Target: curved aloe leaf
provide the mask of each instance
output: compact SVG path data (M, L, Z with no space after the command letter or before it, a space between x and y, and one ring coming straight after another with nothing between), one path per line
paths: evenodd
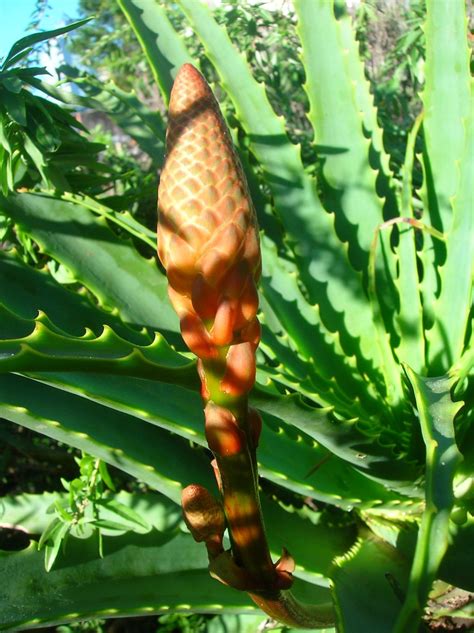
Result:
M307 76L306 87L310 104L309 118L315 131L316 148L324 162L322 173L322 200L326 209L335 210L336 228L344 241L348 240L350 260L356 268L366 271L371 243L375 231L382 220L399 215L388 156L384 149L382 131L378 125L377 114L355 36L352 19L344 3L330 1L322 3L295 2L295 8L299 19L297 27L302 41L302 56ZM392 280L397 276L396 262L390 246L390 231L383 231L378 236L383 245L385 257L376 260L377 284L379 291L377 296L384 319L384 326L396 341L393 319L394 308L399 300ZM387 337L379 334L378 341L383 366L393 365L385 370L387 387L394 392L394 400L403 400L399 367L395 366ZM334 151L334 146L345 146L346 152ZM322 87L331 85L330 91Z
M0 594L0 629L5 630L57 624L96 616L105 618L120 615L148 615L171 612L194 613L259 613L245 593L234 591L213 580L208 573L208 561L204 549L194 542L190 535L153 531L145 535L130 533L120 536L103 538L104 557L100 558L97 552L97 541L93 538L68 540L66 551L51 572L45 572L42 553L36 551L36 544L20 552L0 552L4 572L8 574L9 582L3 585ZM329 598L329 590L297 579L294 591L303 599L310 599L317 603L326 603Z
M426 37L426 78L425 87L422 97L425 111L424 130L426 150L429 163L429 171L432 181L424 185L429 189L434 188L428 194L431 203L428 207L432 226L448 233L453 221L451 205L451 198L456 194L458 187L458 163L462 159L465 148L465 122L472 114L470 102L470 83L469 60L470 55L467 40L467 24L464 0L428 0L425 29Z
M410 368L406 367L407 375L414 391L423 437L426 447L426 492L425 507L419 531L406 599L393 633L416 633L431 587L448 546L449 534L449 517L454 503L453 482L456 468L461 459L456 443L453 422L456 414L464 403L452 401L450 395L453 379L449 377L429 378L421 378Z
M135 325L174 332L179 331L177 319L168 302L165 278L159 271L154 260L148 261L139 255L129 243L119 239L108 227L105 222L80 205L59 200L49 196L23 193L0 199L0 203L3 210L50 255L68 267L77 279L96 295L101 303L109 309L117 309L123 321Z
M250 613L255 611L245 593L233 591L214 581L209 575L207 558L204 551L193 540L190 535L172 533L154 531L143 536L129 532L122 536L103 537L103 558L99 558L96 538L69 539L64 553L50 573L44 571L43 552L38 552L35 544L20 552L0 552L3 573L8 574L9 582L3 584L0 593L0 630L15 630L43 625L50 625L98 616L107 618L117 615L147 615L169 612L233 612ZM324 589L318 589L319 595L324 594Z
M83 337L73 337L61 332L56 331L43 312L34 320L21 319L4 308L0 305L0 371L12 372L61 371L86 371L135 376L143 376L162 381L195 386L199 384L196 374L195 363L175 352L158 332L150 344L141 346L133 344L118 336L108 325L104 326L102 332L96 337L87 332ZM12 329L16 333L11 335Z
M160 88L166 104L167 103L173 82L177 71L182 64L193 61L181 39L177 37L164 9L156 3L151 4L146 0L116 0L130 23L144 51L156 82Z
M334 14L333 2L306 2L296 1L295 6L298 18L298 30L302 45L302 57L306 73L306 89L310 105L308 116L315 133L315 143L331 150L324 157L324 198L325 206L334 210L336 217L336 227L345 241L349 238L349 255L357 270L367 269L369 252L374 231L383 218L383 200L377 195L376 186L377 173L369 163L370 142L363 134L363 123L356 100L355 88L349 80L344 58L355 51L343 50L340 32L340 26Z
M309 582L323 586L328 586L327 576L333 559L341 555L353 544L355 537L355 527L349 524L337 526L322 513L289 510L263 496L262 503L268 524L272 526L269 544L275 560L279 558L284 544L297 561L296 576ZM32 535L42 534L52 519L51 509L55 501L66 498L66 493L26 494L0 498L0 526L16 528ZM107 497L134 511L153 528L161 532L168 532L184 526L181 507L158 493L139 494L122 491ZM314 547L310 548L306 546L308 537L314 541ZM142 533L150 530L138 529ZM107 509L103 515L107 518Z
M406 363L416 371L420 371L426 366L425 347L425 341L423 327L423 308L421 300L420 285L417 267L416 240L415 230L407 225L400 224L398 259L399 275L395 281L400 299L398 312L395 319L400 336L400 343L396 351L399 360ZM417 119L408 136L403 172L403 185L401 211L402 217L413 218L414 214L411 202L412 196L412 176L415 154L415 144L422 120L422 113Z
M356 526L351 524L341 525L335 525L330 517L323 512L305 511L284 507L262 495L262 507L265 519L265 523L269 526L268 535L269 546L275 559L280 557L283 546L289 551L294 558L296 563L295 576L322 586L328 586L328 578L333 559L341 555L352 546L356 537ZM308 538L313 544L308 548Z
M265 346L268 335L267 328L271 328L274 334L281 334L288 341L290 352L284 363L280 357L283 373L289 368L304 361L303 377L309 376L314 385L314 390L322 404L333 405L349 417L366 416L375 410L383 411L377 392L370 394L368 378L363 375L364 367L358 367L355 359L345 355L337 333L329 332L321 325L319 307L308 302L298 284L298 271L294 263L278 256L276 247L266 237L262 241L263 265L261 288L265 301L262 318L267 327L263 327L263 349L270 354L276 341L272 337ZM279 321L269 318L269 309ZM294 352L295 347L299 352L297 356Z
M94 455L141 480L180 504L181 487L187 483L198 481L212 489L215 485L209 470L209 461L202 452L193 448L184 440L137 418L48 386L22 376L8 374L0 376L0 415L4 418Z
M137 345L151 344L152 338L146 331L126 326L116 314L102 310L93 304L80 293L73 292L56 282L48 272L36 270L22 262L14 252L8 254L0 251L0 285L2 289L1 302L5 307L0 325L1 338L5 339L25 335L28 331L27 322L33 322L40 312L47 314L49 327L60 334L67 334L73 337L84 337L88 330L96 336L100 335L105 324L123 339Z
M377 110L374 104L374 98L369 81L367 77L364 62L360 54L360 43L356 37L353 19L348 11L345 3L335 0L334 4L338 27L338 37L342 49L345 53L344 58L345 70L352 85L352 89L364 132L369 135L375 155L371 153L371 164L384 175L377 182L377 188L382 190L382 195L387 197L384 204L390 207L394 202L389 187L391 187L393 176L389 163L390 157L384 150L383 131L379 124Z
M375 420L370 423L371 434L367 433L359 426L356 419L336 419L332 414L332 409L312 407L304 402L299 394L276 397L257 391L252 398L252 404L260 410L271 414L285 424L295 427L325 447L333 454L341 458L372 479L379 481L389 488L414 498L413 502L413 512L419 512L422 490L413 482L419 477L420 466L410 461L405 457L396 456L392 451L395 445L395 438L383 430L377 433L377 424Z
M464 157L456 163L461 173L457 193L452 199L452 217L451 226L446 239L446 260L440 271L441 287L439 296L433 307L435 322L432 330L427 333L429 344L430 366L436 371L446 370L460 357L465 345L465 336L472 303L472 287L474 272L474 220L472 190L472 175L474 171L474 129L473 117L469 116L465 121L466 134ZM474 99L472 104L474 112Z
M467 37L466 9L463 0L429 0L426 5L427 10L425 23L426 43L425 86L422 96L425 114L423 129L425 146L422 160L424 179L421 193L424 206L425 222L446 233L450 231L453 221L452 198L457 192L459 179L458 166L465 148L465 121L471 116L469 56ZM429 236L424 236L425 246L423 253L423 288L425 313L429 320L427 326L431 327L435 314L433 308L434 302L440 291L438 267L443 266L446 253L443 245ZM448 366L440 367L439 363L436 371L441 372L448 370ZM438 351L445 341L434 341ZM444 336L450 336L448 331Z
M400 608L400 603L408 581L409 569L406 559L392 546L372 536L360 540L344 557L336 561L331 577L338 618L338 630L348 633L365 633L372 631L379 633L391 633Z
M414 501L389 490L383 485L369 479L335 456L330 458L326 449L307 437L296 432L264 412L264 425L259 445L259 469L264 477L299 494L343 507L399 506L413 506ZM204 425L201 400L199 394L179 386L142 379L108 375L69 373L60 374L48 373L34 375L38 380L112 408L114 412L120 411L170 431L205 447L207 443L204 434Z

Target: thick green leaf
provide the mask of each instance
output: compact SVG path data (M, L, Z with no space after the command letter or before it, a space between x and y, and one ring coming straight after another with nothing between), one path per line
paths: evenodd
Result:
M327 575L333 559L343 554L353 544L355 537L355 527L349 523L334 524L334 518L314 511L286 508L262 495L262 504L265 521L268 528L269 545L275 561L280 557L283 547L290 551L296 562L295 576L312 583L327 586ZM101 518L110 520L116 515L115 510L108 512L109 508L119 504L121 508L121 518L128 526L128 530L143 533L150 531L149 525L160 532L174 530L183 525L181 508L162 495L156 493L142 494L122 492L115 495L107 495L98 508ZM68 499L66 493L44 493L34 495L28 494L0 498L0 525L16 528L33 535L40 534L45 530L52 517L52 508L55 501ZM137 525L135 515L141 518L141 525ZM312 547L307 547L308 539L312 541ZM130 519L125 515L130 512Z
M360 43L356 36L353 18L347 9L346 3L339 0L335 0L334 4L338 25L338 39L345 54L343 58L345 69L351 85L365 134L369 135L374 151L370 156L371 164L385 176L377 180L377 190L381 190L382 195L387 197L385 205L394 205L393 194L390 189L393 176L389 163L390 157L384 150L383 130L379 124L377 110L374 105L374 98L371 85L367 77L365 65L360 53Z
M7 328L7 312L3 313L0 327L1 337L5 339L26 334L25 327L18 319L32 322L40 311L48 315L49 323L54 325L59 334L66 333L76 337L83 337L86 333L86 329L91 330L96 336L100 335L105 324L124 339L138 345L148 345L152 338L145 332L125 326L116 314L101 310L80 294L69 290L55 281L50 274L44 271L40 272L25 264L13 253L8 254L0 251L0 272L1 302L11 315L12 329Z
M176 502L180 502L181 487L191 483L202 483L212 489L215 485L208 460L202 451L192 448L187 441L137 418L48 386L28 378L12 374L0 375L0 415L4 418L94 455L136 477Z
M333 456L337 456L349 463L372 479L380 482L385 486L411 496L412 500L406 499L403 508L408 512L408 506L412 505L412 512L420 511L420 499L422 492L414 482L419 476L419 466L407 460L406 456L401 457L393 452L397 437L384 430L378 432L377 420L371 420L370 428L371 434L367 433L357 424L357 420L345 420L332 415L332 410L313 407L304 402L299 394L278 397L267 395L259 390L253 393L252 404L258 408L274 416L284 424L295 427L328 449Z
M205 548L193 541L190 535L154 532L144 535L130 533L115 537L104 537L104 558L98 558L96 539L69 539L66 551L49 574L44 571L42 556L32 546L20 552L0 553L4 573L8 574L9 582L3 583L0 592L0 627L4 630L65 622L96 616L107 617L130 615L148 615L171 612L234 613L259 613L246 593L233 590L212 579L207 570L208 563ZM325 603L330 599L328 589L297 580L294 591L301 600Z
M392 173L389 163L389 158L384 149L383 131L379 126L378 117L370 84L366 76L366 70L360 52L360 43L356 38L353 16L349 12L345 3L338 0L334 0L334 11L337 21L335 44L336 44L339 71L343 69L347 76L343 84L338 86L350 99L346 106L353 113L351 118L342 113L347 122L352 118L352 131L355 144L351 143L349 151L353 152L358 147L362 161L370 161L358 176L348 163L346 167L350 174L347 182L354 182L365 177L371 182L373 174L377 175L376 182L367 190L360 189L359 194L371 198L373 204L383 205L383 218L391 218L399 214ZM391 246L391 231L381 231L378 236L383 246L384 258L376 261L378 299L384 322L384 327L391 333L392 341L397 339L393 318L398 302L396 288L393 282L397 275L396 261ZM340 190L332 189L326 185L326 195L322 194L325 208L344 210L344 206L352 207L353 215L357 217L356 226L339 222L339 229L348 233L357 231L357 227L365 222L365 215L347 200L342 205L339 198L343 197L346 188L344 182ZM385 379L390 391L396 383L394 393L394 400L403 400L399 368L392 367L392 371L385 370ZM391 349L387 339L379 334L378 343L384 364L393 364ZM332 100L334 80L331 74L329 78L331 90L324 89L312 95L316 101L323 103ZM339 156L343 162L347 158L347 154L325 155L326 146L322 145L321 159L325 162ZM358 256L356 236L352 235L350 249L354 257ZM364 146L365 142L370 142L369 156L364 158ZM326 73L333 63L332 56L321 72ZM366 243L374 236L373 227L365 237ZM318 66L318 59L311 58L310 63L314 66ZM315 131L320 127L317 119L314 123ZM330 127L334 124L326 115ZM312 39L312 31L308 31L309 39ZM308 6L303 3L302 7L308 11ZM339 135L339 128L335 125L335 131ZM320 146L316 145L315 149L319 151ZM315 75L317 80L320 71ZM311 73L307 73L309 81ZM324 33L324 40L328 36ZM331 2L326 3L329 7Z
M281 556L283 546L287 549L296 561L295 576L320 585L327 586L329 573L332 562L336 557L344 554L353 544L356 537L356 525L348 523L336 523L333 517L322 512L314 512L307 509L299 510L289 507L284 507L262 495L262 505L264 520L267 527L267 534L270 548L275 560Z
M168 101L172 85L178 69L183 64L187 62L192 63L192 59L181 39L177 36L167 16L164 8L157 3L150 4L147 0L116 0L130 23L143 49L152 72L166 102Z
M338 614L337 630L346 633L391 633L400 608L400 600L404 593L407 584L409 569L406 559L393 547L372 535L359 542L345 557L338 560L331 575L337 614Z
M261 474L272 481L297 493L342 507L385 505L390 506L392 502L399 507L404 499L398 494L367 478L352 467L335 456L331 456L326 449L307 436L297 432L264 412L264 425L257 455ZM71 372L60 374L36 374L36 379L112 408L113 412L120 411L182 436L205 447L207 443L204 434L204 424L201 399L197 391L191 391L180 386L142 379L94 374L79 374ZM413 500L406 499L407 505L413 505Z
M445 371L458 361L464 348L466 334L472 303L472 285L474 273L474 211L472 191L472 177L474 173L474 130L473 115L465 119L466 135L464 156L457 164L460 174L459 186L456 194L452 199L452 223L446 241L446 260L440 271L441 287L439 296L433 307L435 322L432 330L428 331L430 366L433 371ZM472 100L472 110L474 113L474 100Z
M375 400L381 396L373 390L370 394L370 383L364 374L364 365L357 367L357 361L352 357L347 357L342 349L338 334L327 330L321 322L319 307L311 304L307 301L298 283L298 271L295 264L278 255L276 247L265 237L262 241L263 267L261 288L265 301L262 311L263 331L263 349L270 354L275 354L280 362L279 370L283 373L288 369L300 378L309 378L314 385L314 394L320 404L336 406L338 411L348 417L367 416L376 411L384 411L383 404ZM277 353L275 335L281 345L286 341L289 349L286 358ZM268 328L271 328L273 335L269 335Z
M396 283L399 296L399 309L395 319L400 336L400 343L396 351L399 360L406 363L416 371L421 372L425 366L425 341L423 327L423 308L421 300L420 285L417 265L416 242L415 230L408 225L399 224L398 264L399 274ZM408 136L403 172L403 182L401 214L405 218L414 218L412 203L412 176L415 154L415 144L422 119L420 114Z
M98 556L96 539L69 539L66 550L49 573L45 573L42 553L37 553L35 544L20 552L0 552L3 573L10 579L0 588L0 630L7 630L57 624L95 616L106 617L133 615L147 615L169 612L201 612L218 613L223 612L252 613L255 609L245 593L231 590L209 577L205 548L195 543L190 535L154 532L144 535L129 533L118 537L103 537L103 559ZM319 595L324 595L325 590L315 588Z
M194 362L175 352L161 335L156 333L153 342L145 346L135 345L118 336L109 326L105 325L100 335L96 337L87 332L81 337L73 337L57 331L43 313L35 320L20 319L4 308L0 305L0 371L22 372L61 371L86 371L149 377L153 379L197 387L199 383Z
M119 239L108 227L106 222L79 205L59 200L49 196L24 193L2 199L0 203L3 210L50 255L68 267L77 279L96 295L101 303L110 310L115 308L126 323L174 332L179 331L178 320L168 301L166 279L159 271L154 260L147 261L137 253L130 242Z
M465 122L472 114L470 102L470 91L469 52L467 38L465 4L464 0L428 0L425 29L426 39L426 48L425 87L422 97L425 111L424 120L424 131L426 150L426 159L429 163L429 182L425 183L431 204L426 208L430 215L432 226L444 232L449 232L453 222L451 200L457 191L459 182L458 165L464 154L466 137Z
M424 206L424 222L445 233L449 233L453 223L452 198L457 193L459 182L459 165L465 149L465 122L472 113L470 102L470 86L469 53L467 41L466 6L463 0L428 0L425 27L426 44L425 85L422 97L425 112L423 128L424 133L423 170L424 179L421 193ZM427 326L431 327L435 317L434 302L440 291L438 268L444 264L446 253L444 244L428 235L424 237L423 262L423 301ZM438 366L435 371L441 373L447 370L447 366ZM438 350L444 345L444 339L435 343Z
M448 546L449 532L449 518L454 503L453 482L456 468L462 458L456 445L453 421L462 404L451 401L450 392L454 380L450 377L422 378L406 366L407 374L414 392L423 438L426 448L426 463L425 508L420 526L407 595L395 628L393 633L416 633L427 601L430 590Z
M298 18L298 29L302 45L302 57L306 74L306 88L310 105L308 116L315 132L315 143L329 149L324 158L323 174L324 178L323 199L326 208L334 210L337 230L342 240L349 240L349 255L357 270L367 269L369 251L374 232L379 223L383 221L383 200L377 195L376 184L377 173L369 163L370 140L364 136L363 121L356 99L356 88L349 80L345 59L349 55L354 55L356 51L343 50L339 24L335 17L332 1L320 2L306 2L296 1L295 6Z

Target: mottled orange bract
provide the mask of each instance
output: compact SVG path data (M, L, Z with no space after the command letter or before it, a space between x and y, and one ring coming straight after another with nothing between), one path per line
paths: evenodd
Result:
M167 158L160 180L159 193L158 253L169 279L169 295L180 319L183 337L189 348L202 359L217 358L220 349L231 345L243 348L233 351L231 356L240 359L253 354L259 341L260 330L256 317L258 298L255 285L261 270L261 263L256 218L244 175L216 100L202 75L191 64L185 64L178 72L171 94L167 138Z

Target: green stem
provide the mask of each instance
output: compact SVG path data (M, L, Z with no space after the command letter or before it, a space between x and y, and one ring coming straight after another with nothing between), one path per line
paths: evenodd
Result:
M256 470L256 453L248 423L248 401L246 396L234 397L225 394L219 386L225 370L225 349L218 360L204 363L207 388L209 392L209 401L230 411L235 416L238 426L246 437L245 448L241 453L226 456L215 454L216 461L220 475L220 482L225 513L231 538L233 555L237 563L248 571L261 587L265 587L274 582L275 574L267 542L258 492L258 474Z
M272 561L265 530L259 495L256 453L252 431L249 427L248 414L248 400L246 395L236 398L223 393L220 388L220 382L225 368L224 351L220 360L203 363L209 395L208 401L230 410L236 419L239 429L246 435L245 449L236 454L226 455L215 454L220 476L220 484L225 514L230 536L233 557L236 563L250 574L252 583L257 589L249 591L249 595L256 604L269 615L289 626L297 628L323 628L334 623L334 612L332 604L314 605L302 604L293 595L291 591L278 589L278 576Z

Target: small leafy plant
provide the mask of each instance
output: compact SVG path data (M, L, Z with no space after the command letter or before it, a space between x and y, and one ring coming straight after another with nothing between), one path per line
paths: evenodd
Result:
M474 507L472 291L473 255L472 172L472 104L464 1L427 0L423 29L426 45L422 110L408 134L401 174L393 172L348 13L342 3L293 1L308 111L303 116L314 136L303 152L289 139L285 123L209 8L194 0L178 0L183 19L200 40L210 81L223 103L259 221L262 268L259 286L261 341L256 353L255 383L247 401L256 412L244 442L255 442L258 417L263 420L257 453L251 452L254 502L259 493L268 546L268 567L289 584L297 602L309 603L326 618L316 624L342 632L410 633L449 613L438 597L454 590L458 615L472 619ZM34 541L25 551L0 551L7 586L0 593L2 629L72 621L77 618L154 613L211 613L236 627L263 617L246 595L209 577L206 548L194 542L179 509L184 488L186 523L198 538L192 514L217 517L218 529L207 541L213 575L253 594L256 586L234 579L262 573L261 549L244 561L235 537L238 522L227 505L222 516L207 445L215 452L221 477L230 471L221 450L235 430L226 413L203 417L197 367L183 340L195 351L189 301L186 273L193 267L183 256L185 276L168 266L179 257L179 227L168 227L168 255L161 256L171 282L187 300L171 297L180 312L181 327L167 297L167 280L155 258L155 235L106 193L77 187L47 151L43 156L53 175L46 180L20 142L14 173L5 172L0 208L10 231L0 254L0 413L5 419L63 442L88 454L76 492L63 495L22 495L2 498L1 522L52 545L47 508L56 507L58 531L69 529L67 519L87 497L95 466L101 460L144 482L153 493L101 491L88 513L107 499L132 509L136 524L112 536L102 529L102 558L97 548L97 533L69 536L65 552L59 552L48 573ZM195 62L169 18L166 4L135 0L117 0L140 43L166 105L179 67ZM164 165L165 127L162 117L110 83L92 97L135 134L157 165ZM46 269L52 261L66 269L78 292L59 284ZM218 348L258 339L234 339L236 331L222 318ZM200 375L211 383L205 405L220 395L207 360L200 360ZM248 472L240 463L232 474L242 496L248 491ZM210 189L199 196L214 196L212 179L225 161L220 157L207 166ZM2 103L3 140L8 130L23 134ZM249 356L236 363L236 374L247 372L252 362ZM37 259L19 257L27 238ZM202 344L211 331L215 313L200 331ZM229 254L228 243L215 241L222 258ZM24 101L38 107L39 95L29 92ZM179 165L172 176L175 188L182 187ZM303 625L274 610L290 627ZM168 204L162 179L159 205ZM417 166L422 170L422 187L412 174ZM54 176L58 170L68 179L61 187ZM238 395L246 400L253 378ZM207 511L195 500L206 493Z
M81 458L74 458L80 469L80 476L70 481L62 480L63 485L68 493L66 497L56 499L47 512L54 512L54 517L42 533L38 543L38 550L45 550L45 567L47 571L51 570L62 546L65 551L68 536L85 539L93 534L97 535L99 555L103 555L102 539L104 534L111 536L133 530L149 532L151 526L139 514L116 498L111 498L107 493L107 488L115 493L115 487L107 470L105 462L84 453Z

